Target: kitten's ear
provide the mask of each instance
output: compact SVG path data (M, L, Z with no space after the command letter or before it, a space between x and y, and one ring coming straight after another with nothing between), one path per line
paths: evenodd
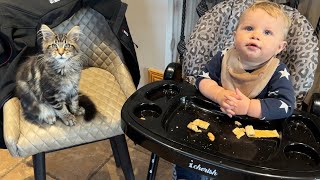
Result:
M40 31L42 34L43 41L44 40L48 40L54 38L55 34L47 25L42 24L40 30Z
M70 40L77 41L79 40L81 35L82 35L82 33L79 26L74 26L67 34L67 38Z

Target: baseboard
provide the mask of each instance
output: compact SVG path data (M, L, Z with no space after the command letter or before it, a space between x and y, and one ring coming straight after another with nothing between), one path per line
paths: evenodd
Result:
M148 71L148 76L149 82L151 82L158 81L163 79L163 72L160 71L152 68L149 68Z

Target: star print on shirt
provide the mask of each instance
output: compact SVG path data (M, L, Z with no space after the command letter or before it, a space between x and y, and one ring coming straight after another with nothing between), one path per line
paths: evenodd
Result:
M283 71L278 71L282 74L281 75L279 79L283 77L286 77L289 81L289 75L290 75L285 67Z
M278 96L279 90L275 90L277 91L268 91L268 97L274 96Z
M209 75L209 72L205 72L203 70L201 75L199 75L199 76L209 79L211 79Z
M287 114L289 106L284 102L280 100L281 102L281 106L278 108L282 109L283 108Z

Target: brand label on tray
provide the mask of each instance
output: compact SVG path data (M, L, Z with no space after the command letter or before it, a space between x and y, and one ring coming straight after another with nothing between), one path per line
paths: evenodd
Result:
M194 165L193 160L190 160L189 166L188 167L193 169L201 171L211 175L217 176L218 174L216 169L213 170L209 168L202 167L202 165L200 164L195 164Z

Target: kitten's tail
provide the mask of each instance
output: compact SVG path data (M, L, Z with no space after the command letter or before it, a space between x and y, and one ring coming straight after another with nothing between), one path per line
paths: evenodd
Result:
M91 99L87 96L82 94L79 94L79 106L83 107L85 109L84 120L87 121L91 121L95 116L97 112L96 106L95 105Z

